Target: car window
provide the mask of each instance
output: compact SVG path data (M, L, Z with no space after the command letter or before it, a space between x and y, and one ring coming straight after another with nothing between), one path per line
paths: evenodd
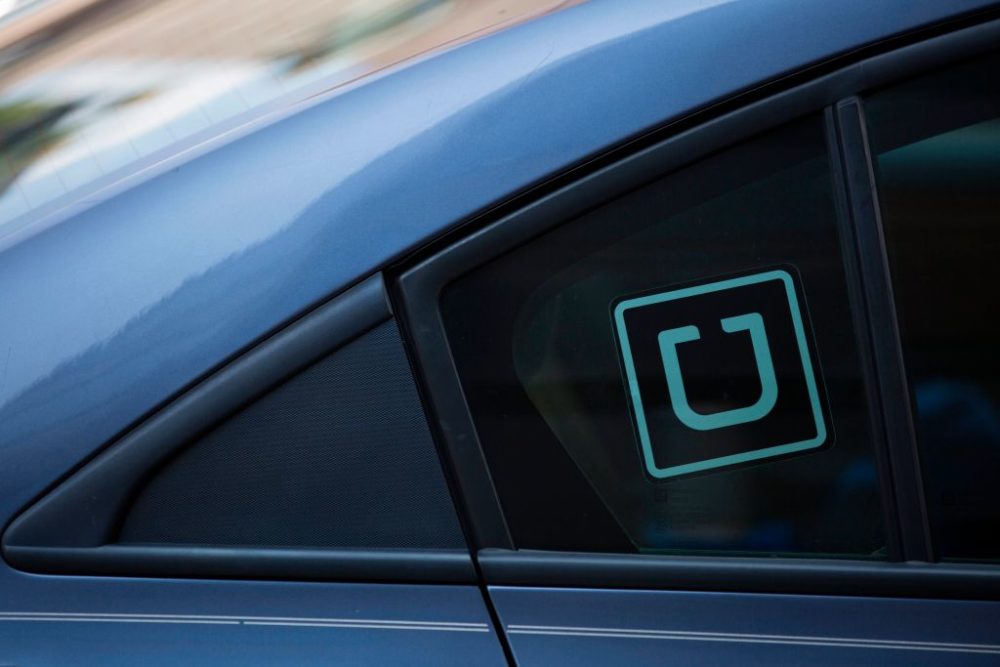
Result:
M996 304L1000 278L1000 86L1000 56L995 55L922 77L872 95L865 105L878 171L878 186L903 343L905 362L913 398L926 495L935 551L944 559L1000 559L1000 352L1000 310Z
M831 555L885 558L886 544L869 412L845 268L822 119L818 115L800 120L709 157L555 228L452 282L442 293L441 311L456 367L517 548L609 552Z
M281 547L416 548L464 549L465 543L395 323L387 320L271 390L186 445L158 469L136 493L122 521L117 540L121 544L208 545Z

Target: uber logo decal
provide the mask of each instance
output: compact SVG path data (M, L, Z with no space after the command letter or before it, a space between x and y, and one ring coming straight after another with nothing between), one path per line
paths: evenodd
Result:
M805 322L800 310L796 281L787 270L769 271L618 300L612 313L628 392L645 468L652 478L663 479L812 450L827 445L827 428Z

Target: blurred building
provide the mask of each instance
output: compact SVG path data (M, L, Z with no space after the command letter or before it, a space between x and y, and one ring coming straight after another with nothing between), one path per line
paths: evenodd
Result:
M28 225L32 219L74 199L74 190L109 184L140 165L169 155L172 147L210 135L273 108L283 107L418 55L467 40L581 1L575 0L239 0L0 0L0 239Z

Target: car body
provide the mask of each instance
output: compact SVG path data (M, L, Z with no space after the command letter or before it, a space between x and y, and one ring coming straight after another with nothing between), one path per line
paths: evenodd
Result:
M979 41L997 39L993 1L984 0L811 3L779 0L632 2L593 0L242 122L222 134L206 133L32 212L0 241L0 513L7 526L114 442L118 444L241 356L379 274L409 341L416 336L417 289L401 277L470 234L667 141L678 165L699 151L679 139L739 111L748 127L766 127L776 99L813 84L817 109L864 91L883 74L877 60L910 48L910 72L922 68L920 46L977 31ZM851 662L991 663L997 659L997 571L985 565L939 576L923 565L833 562L810 579L813 562L746 565L746 582L730 584L725 559L692 557L671 570L639 572L623 566L617 581L598 566L593 583L540 553L538 576L523 574L472 520L462 576L344 573L331 564L297 577L217 570L118 572L113 565L48 570L0 563L0 660L23 664L325 663L536 664ZM459 504L477 507L468 488L476 485L460 465L448 469ZM434 373L426 341L411 344L419 379ZM442 438L441 393L430 387L431 431ZM752 130L720 129L723 146ZM809 108L809 92L794 103Z

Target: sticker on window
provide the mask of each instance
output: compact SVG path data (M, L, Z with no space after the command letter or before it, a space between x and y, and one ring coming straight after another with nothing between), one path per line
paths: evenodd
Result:
M623 298L614 303L613 316L625 383L645 471L656 480L727 468L816 450L829 444L820 378L810 348L811 334L799 300L801 289L791 271L777 269Z

